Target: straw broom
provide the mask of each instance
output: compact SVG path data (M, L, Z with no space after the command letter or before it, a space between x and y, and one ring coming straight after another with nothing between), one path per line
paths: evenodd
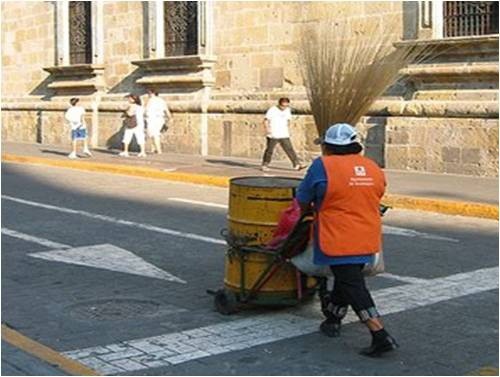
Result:
M353 32L347 23L340 24L329 19L312 24L301 33L298 55L303 80L316 126L319 135L323 135L330 124L344 122L354 125L365 115L376 99L401 77L400 71L410 63L421 61L429 57L432 52L431 48L406 46L395 49L391 43L387 30L392 28L376 26L364 33Z

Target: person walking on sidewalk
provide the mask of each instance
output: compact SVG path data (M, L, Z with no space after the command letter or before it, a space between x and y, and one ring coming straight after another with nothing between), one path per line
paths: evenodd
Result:
M367 356L376 356L399 347L394 338L389 335L381 321L374 302L366 285L362 270L365 264L371 262L374 254L381 250L382 230L380 211L380 200L384 194L386 183L383 171L371 160L360 155L362 147L357 141L357 133L351 125L344 123L330 126L321 142L323 156L314 160L297 190L297 197L303 213L314 210L315 216L313 231L314 263L320 265L329 265L334 277L334 287L332 291L325 320L320 326L320 331L330 337L338 337L340 333L341 321L346 314L349 305L353 308L359 318L368 328L373 336L371 346L363 349L360 353Z
M138 95L130 94L127 97L129 102L129 106L125 112L125 126L126 126L122 141L124 149L119 155L123 157L129 157L128 149L133 137L135 136L136 140L140 147L140 152L137 157L146 157L145 148L145 136L144 111L140 97Z
M152 139L153 143L152 148L152 153L162 154L161 140L160 139L162 128L171 122L172 116L165 101L159 96L157 91L153 89L149 89L148 92L149 99L146 105L146 113L145 111L148 137Z
M289 123L292 118L290 107L290 100L287 98L279 98L278 105L270 108L266 113L264 123L267 134L267 142L265 151L263 156L262 171L268 171L273 152L277 144L280 144L283 149L292 163L295 170L300 170L306 167L301 164L294 150L290 140L289 129Z
M92 155L88 147L87 136L87 131L84 117L85 113L84 107L78 105L79 99L75 97L70 99L70 106L65 113L65 119L68 123L71 128L72 152L67 156L71 159L75 159L78 158L77 153L77 144L78 140L83 140L83 154L84 154L90 157Z

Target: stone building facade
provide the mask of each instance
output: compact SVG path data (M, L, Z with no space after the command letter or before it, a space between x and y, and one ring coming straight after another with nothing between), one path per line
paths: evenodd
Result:
M440 53L432 63L412 65L405 69L407 79L404 86L381 97L357 126L361 131L367 154L385 168L486 176L498 176L498 3L492 2L395 1L391 2L232 2L218 1L188 2L94 1L90 2L39 1L35 2L2 2L2 140L66 145L69 136L62 117L70 98L77 95L86 108L91 142L94 147L118 148L121 137L125 94L132 92L143 95L148 87L156 87L174 112L174 123L163 137L165 150L179 153L260 158L264 147L263 113L282 96L291 97L294 116L291 128L292 140L296 149L305 160L320 153L313 141L317 136L301 79L296 54L298 39L304 25L321 20L329 12L348 23L353 31L363 31L368 25L379 24L388 29L396 47L402 44L433 44ZM276 158L285 158L281 151Z

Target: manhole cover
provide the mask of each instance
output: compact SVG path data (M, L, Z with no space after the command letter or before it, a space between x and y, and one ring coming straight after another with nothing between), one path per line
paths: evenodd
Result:
M155 316L160 310L161 304L157 302L144 300L130 299L109 299L107 300L98 300L74 305L69 308L70 315L76 319L91 320L120 320L141 317Z

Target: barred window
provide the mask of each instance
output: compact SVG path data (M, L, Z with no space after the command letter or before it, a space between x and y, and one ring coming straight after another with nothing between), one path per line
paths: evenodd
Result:
M171 56L194 55L198 53L198 5L197 1L166 1L164 4L164 36L165 56Z
M499 10L497 1L445 1L444 4L443 14L444 36L449 37L468 36L498 34L498 14Z
M92 63L92 55L91 20L91 1L69 1L69 18L70 64L88 64Z

